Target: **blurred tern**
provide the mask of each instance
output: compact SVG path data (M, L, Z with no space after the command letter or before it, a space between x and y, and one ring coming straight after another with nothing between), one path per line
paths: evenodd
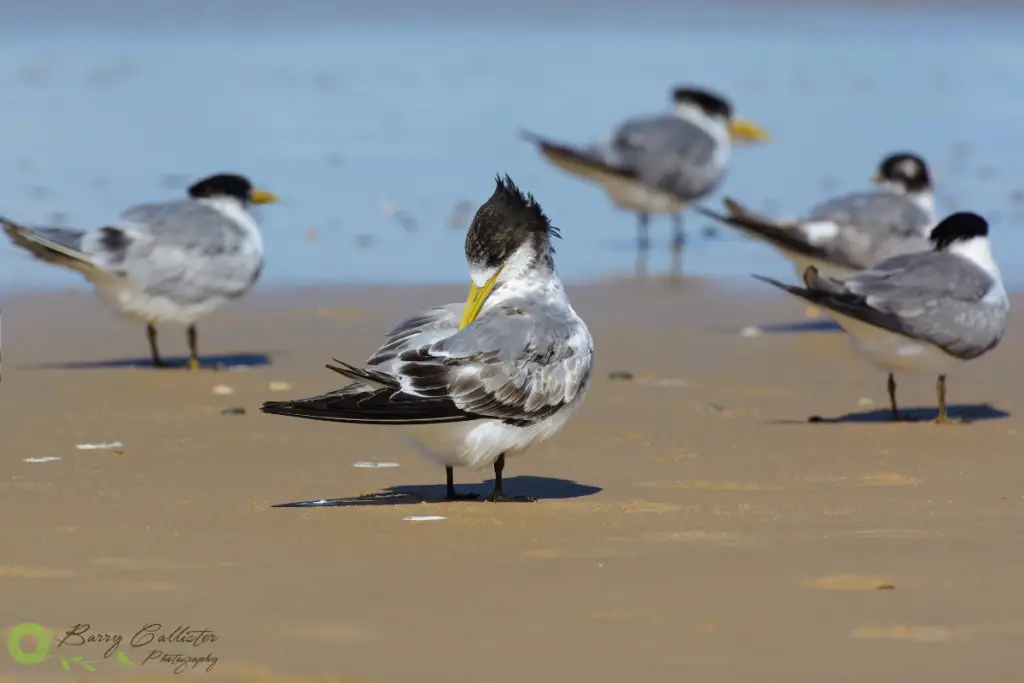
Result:
M362 369L345 363L327 367L354 381L340 390L310 398L264 403L262 412L328 421L403 426L419 453L446 467L448 500L477 498L455 492L452 468L493 466L496 486L487 501L530 500L505 496L501 485L505 460L559 431L582 402L590 383L593 361L593 343L587 327L573 310L554 268L551 240L559 235L532 196L523 194L506 174L473 218L464 246L471 282L466 304L451 304L422 312L400 323Z
M521 132L523 138L537 144L542 154L560 169L602 185L615 206L638 213L637 273L645 273L649 245L648 225L650 213L667 213L673 216L673 275L679 272L684 241L682 212L690 202L705 196L716 189L727 172L733 142L763 142L769 139L768 134L755 124L734 118L732 104L722 96L701 88L677 87L672 94L675 109L673 113L627 120L616 128L608 141L587 147L576 147L552 141L526 131Z
M255 284L264 263L264 246L259 226L248 210L249 205L278 201L272 193L254 189L248 179L234 174L217 174L194 183L188 190L189 198L177 201L137 205L126 210L114 224L87 231L54 227L25 227L0 216L0 223L12 241L42 260L78 271L96 286L101 298L122 315L147 322L147 334L154 366L164 367L157 345L156 323L171 323L188 326L189 369L198 369L196 321L231 300L241 297Z
M809 267L802 277L807 288L787 285L763 276L758 278L822 308L849 333L851 344L874 364L888 371L888 389L893 420L903 419L896 404L894 371L937 373L938 423L949 422L946 406L945 372L960 362L977 358L999 345L1007 325L1009 301L990 247L987 221L973 213L955 213L943 220L931 232L932 251L896 256L844 280L821 276L815 267Z
M806 217L794 220L779 220L759 215L729 198L722 200L730 215L722 215L700 207L697 211L735 227L771 245L793 263L798 277L813 265L822 276L837 278L846 277L896 255L925 251L930 248L929 232L936 222L931 180L927 164L918 156L906 152L885 157L872 181L881 185L877 190L846 194L826 201L812 208Z

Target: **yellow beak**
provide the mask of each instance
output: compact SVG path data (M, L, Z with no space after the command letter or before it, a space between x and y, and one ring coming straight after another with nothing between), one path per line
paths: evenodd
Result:
M884 179L879 173L877 173L872 176L871 181L873 183L881 183L885 180Z
M770 135L755 123L749 121L738 119L734 119L729 122L729 129L731 137L736 141L747 142L766 142L771 139Z
M501 269L490 278L486 282L483 287L478 288L475 283L471 283L470 291L466 301L459 327L460 330L472 323L477 317L485 301L491 292Z
M262 190L255 189L250 192L250 202L254 204L258 204L275 203L279 201L277 196L270 192Z

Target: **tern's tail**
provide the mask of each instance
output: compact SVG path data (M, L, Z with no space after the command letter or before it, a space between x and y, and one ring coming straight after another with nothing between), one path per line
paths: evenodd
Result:
M90 257L81 251L84 232L75 230L55 227L39 228L28 228L5 218L0 215L0 225L15 244L24 248L41 260L77 270L93 270L95 266Z
M817 256L819 251L805 240L799 230L794 230L791 226L750 210L730 198L724 198L723 203L728 211L728 216L700 207L694 207L702 214L737 228L752 236L766 241L779 247L801 254Z
M630 172L610 164L596 147L582 148L572 146L550 140L526 130L521 130L519 134L521 138L536 145L541 153L557 167L576 175L599 181L612 177L631 176Z

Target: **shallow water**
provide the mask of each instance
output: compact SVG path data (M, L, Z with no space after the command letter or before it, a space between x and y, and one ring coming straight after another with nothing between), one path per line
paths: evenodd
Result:
M90 226L110 221L129 203L176 197L191 179L220 170L241 171L285 200L263 210L269 255L261 286L330 281L461 281L466 275L460 247L468 215L453 219L454 206L463 200L473 209L491 193L495 173L506 173L535 194L564 235L556 258L564 278L576 280L630 272L633 262L634 217L611 207L599 189L561 174L515 136L520 126L573 142L599 137L625 116L664 110L669 87L676 82L704 83L731 94L740 114L764 125L775 136L772 145L736 150L732 173L719 191L771 212L796 214L827 193L864 188L881 156L897 149L914 149L932 162L942 211L971 208L990 217L998 259L1011 286L1021 288L1024 257L1024 47L1021 14L988 13L748 10L741 23L707 12L669 29L650 22L617 29L610 22L546 28L508 22L320 24L296 21L259 29L168 25L160 30L47 28L38 24L0 31L0 122L5 133L0 169L0 213L27 222L62 222ZM690 214L686 266L690 273L744 277L751 272L790 277L791 269L773 251L722 228L714 240L701 236L709 221ZM12 289L80 285L80 276L35 262L5 242L0 248L0 287ZM667 268L667 218L655 221L652 271Z

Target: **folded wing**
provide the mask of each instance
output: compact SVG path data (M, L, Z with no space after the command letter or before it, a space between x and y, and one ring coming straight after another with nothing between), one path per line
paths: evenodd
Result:
M421 424L495 418L511 425L526 426L549 417L572 400L589 379L592 352L588 333L578 321L556 308L524 302L510 301L485 312L471 325L457 332L457 307L439 308L401 324L371 359L370 367L361 371L349 365L334 369L354 381L342 390L310 399L264 404L264 412L346 422L406 424Z

